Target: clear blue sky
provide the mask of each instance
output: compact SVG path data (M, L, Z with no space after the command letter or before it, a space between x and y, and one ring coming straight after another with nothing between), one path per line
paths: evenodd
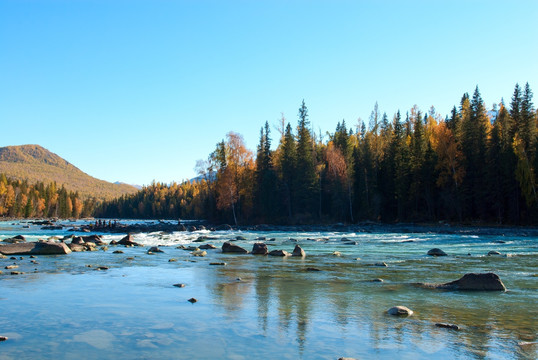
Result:
M195 176L194 167L197 159L205 159L228 131L241 132L249 149L255 150L260 129L266 121L276 125L282 112L295 127L300 103L305 99L314 129L333 132L338 121L344 120L353 127L360 116L366 122L375 103L391 117L399 108L404 114L416 103L424 112L432 105L445 116L465 92L472 92L477 84L488 107L503 97L509 101L515 83L528 84L538 95L538 1L449 0L421 1L296 1L286 0L232 1L176 0L0 0L0 146L28 144L39 144L63 157L90 175L105 180L149 185L152 180L165 182L178 181ZM274 143L279 135L273 130Z

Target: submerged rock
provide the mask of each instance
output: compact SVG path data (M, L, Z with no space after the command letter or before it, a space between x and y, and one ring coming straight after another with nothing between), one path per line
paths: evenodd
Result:
M63 243L47 242L23 242L25 243L20 243L4 245L0 245L0 253L7 255L55 255L68 254L72 252L67 245Z
M410 309L404 306L396 306L391 308L386 312L390 315L399 316L409 316L413 314L413 311Z
M305 251L298 245L296 245L292 253L292 256L301 257L305 257L306 255Z
M251 253L255 255L267 255L268 253L268 249L266 244L261 242L258 242L253 244L252 252Z
M148 250L148 254L149 252L154 253L164 253L164 251L157 247L152 247Z
M443 328L453 329L454 330L458 330L460 329L458 325L442 323L436 323L435 326Z
M194 256L200 257L203 257L207 255L207 252L203 250L197 250L190 253Z
M447 256L447 254L442 250L438 248L433 248L427 252L427 255L434 256Z
M224 262L210 262L209 265L216 266L225 266L228 264Z
M182 283L176 283L178 284L173 284L174 287L177 287L182 288L186 286L186 284Z
M187 300L192 303L196 303L197 301L198 300L194 298L191 298Z
M0 336L0 342L7 341L9 338L5 336Z
M227 241L228 242L223 243L222 248L222 252L225 253L234 253L247 254L248 252L247 250L237 245L231 243Z
M502 254L498 251L489 251L487 255L489 256L496 255L500 255Z

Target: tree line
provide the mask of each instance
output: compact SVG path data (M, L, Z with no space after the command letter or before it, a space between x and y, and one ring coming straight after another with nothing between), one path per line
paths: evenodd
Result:
M256 154L246 148L242 136L234 132L228 133L206 160L197 161L196 169L202 180L178 184L153 183L135 194L103 203L97 210L97 216L136 218L202 218L214 221L236 223L273 223L288 224L322 222L355 222L363 220L386 221L439 221L535 224L538 217L537 177L538 173L538 116L532 102L532 91L527 83L524 88L516 85L510 103L499 102L488 112L477 86L472 96L466 92L448 116L443 117L432 107L425 113L416 106L404 114L396 112L390 120L386 113L381 114L376 103L367 125L362 121L354 128L348 128L345 121L339 122L332 133L316 135L311 128L307 106L303 100L299 109L297 127L292 127L283 117L278 128L278 146L273 151L270 127L267 121L261 129Z
M21 218L77 218L91 216L95 208L96 200L92 198L82 199L78 193L66 190L63 186L59 187L55 182L48 183L38 182L33 184L29 184L28 180L21 180L11 179L5 176L5 174L0 174L0 217Z

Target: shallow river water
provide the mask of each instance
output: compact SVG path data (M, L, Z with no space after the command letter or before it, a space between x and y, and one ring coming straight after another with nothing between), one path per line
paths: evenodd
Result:
M392 233L300 233L294 232L199 231L166 233L134 234L134 240L146 246L130 248L110 246L106 251L82 252L59 256L0 258L0 335L10 338L0 344L0 359L337 359L344 356L360 359L534 359L538 357L538 242L534 237L466 236L428 233L416 234ZM442 283L454 280L469 272L496 272L505 284L507 292L459 292L428 289L415 286L417 282ZM258 237L265 237L269 250L281 249L291 252L298 243L308 254L305 258L223 254L220 250L223 242L239 236L246 239L234 242L250 251ZM66 231L44 231L38 226L21 223L0 222L0 240L22 233L29 241L74 234ZM211 237L204 242L217 246L218 250L207 250L207 257L197 257L177 246L191 246L201 236ZM404 305L415 311L411 317L403 318L388 316L386 310L395 305ZM450 255L432 258L425 253L436 246ZM12 275L4 267L15 263L22 275ZM147 254L148 246L158 245L165 253ZM460 330L435 327L436 323L457 324ZM102 234L105 241L118 240L124 235ZM492 250L500 251L501 255L486 256ZM210 262L226 262L225 266L214 266ZM98 271L98 266L107 266L108 270ZM192 304L187 300L194 297L199 301ZM124 254L113 254L113 250L122 250ZM173 287L182 282L186 287ZM383 261L387 266L375 266Z

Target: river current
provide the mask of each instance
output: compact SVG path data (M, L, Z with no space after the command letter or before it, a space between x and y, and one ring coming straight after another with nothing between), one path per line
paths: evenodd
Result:
M342 356L363 359L534 359L538 357L538 242L536 237L377 232L368 233L216 231L134 234L134 240L145 247L108 246L108 250L80 252L59 256L20 257L0 259L0 335L9 339L0 343L0 359L337 359ZM455 280L470 272L495 272L507 287L507 292L462 292L420 288L416 283L442 283ZM235 243L251 251L254 242L264 241L270 250L281 249L291 252L297 243L306 251L306 258L223 254L220 249L224 241L239 238ZM22 233L28 241L68 235L88 235L64 230L46 230L26 222L0 222L0 240ZM218 247L200 258L181 248L208 243ZM404 318L389 316L386 311L394 305L404 305L415 311L412 316ZM442 248L449 256L432 257L425 254L432 248ZM102 233L104 242L121 239L124 235ZM20 275L12 275L4 267L17 264ZM436 323L456 324L459 330L436 327ZM164 253L147 254L149 246L159 246ZM491 251L498 251L501 255L487 255Z

